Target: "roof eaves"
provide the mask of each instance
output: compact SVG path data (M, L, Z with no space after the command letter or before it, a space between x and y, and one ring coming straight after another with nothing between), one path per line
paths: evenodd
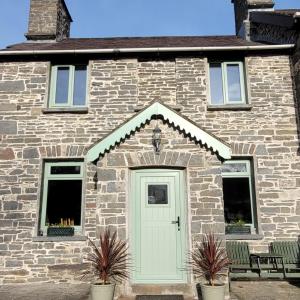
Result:
M237 46L197 47L170 47L136 48L125 48L85 49L51 50L0 50L0 56L33 55L63 54L93 54L134 53L152 53L183 52L207 52L230 51L249 51L272 50L285 50L294 48L295 45L293 44L271 45L264 44L260 45L248 46Z

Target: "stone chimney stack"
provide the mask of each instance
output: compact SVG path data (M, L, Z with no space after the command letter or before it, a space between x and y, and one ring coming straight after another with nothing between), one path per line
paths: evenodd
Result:
M70 24L72 21L72 19L64 0L31 0L30 5L29 24L28 29L28 33L25 35L28 41L59 41L70 37Z
M249 13L252 11L258 11L273 10L274 5L274 1L272 0L232 0L230 1L234 4L235 20L236 34L246 39L250 39L250 32Z

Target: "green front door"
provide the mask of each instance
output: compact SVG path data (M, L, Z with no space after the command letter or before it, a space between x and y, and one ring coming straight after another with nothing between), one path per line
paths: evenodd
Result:
M133 282L138 283L183 283L186 279L186 273L183 271L186 258L185 248L186 242L185 202L183 184L183 172L178 170L156 169L147 169L143 170L137 170L132 172L131 190L132 199L131 197L131 230L132 250L134 266L133 267Z

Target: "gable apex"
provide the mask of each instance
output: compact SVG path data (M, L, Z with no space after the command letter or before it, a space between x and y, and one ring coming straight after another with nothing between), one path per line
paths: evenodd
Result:
M231 159L231 150L228 144L202 129L188 118L184 117L166 105L158 101L154 102L118 127L109 134L89 148L86 155L88 162L92 162L98 159L100 155L104 155L110 148L114 146L127 136L134 132L144 124L155 116L162 116L164 120L168 121L185 132L208 149L210 149L224 159Z

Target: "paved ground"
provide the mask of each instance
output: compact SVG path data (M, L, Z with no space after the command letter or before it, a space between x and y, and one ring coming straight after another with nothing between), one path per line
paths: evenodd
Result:
M47 283L43 284L39 283L40 284L14 285L4 286L0 286L0 300L89 300L89 284L79 284L75 285L65 284L51 284Z
M64 284L42 284L38 284L22 285L0 286L0 300L89 300L89 284L80 284L76 285ZM294 283L290 283L283 281L250 281L233 281L232 283L231 300L300 300L300 282Z
M238 281L231 281L231 300L300 300L300 282L293 282L289 283L285 281Z

